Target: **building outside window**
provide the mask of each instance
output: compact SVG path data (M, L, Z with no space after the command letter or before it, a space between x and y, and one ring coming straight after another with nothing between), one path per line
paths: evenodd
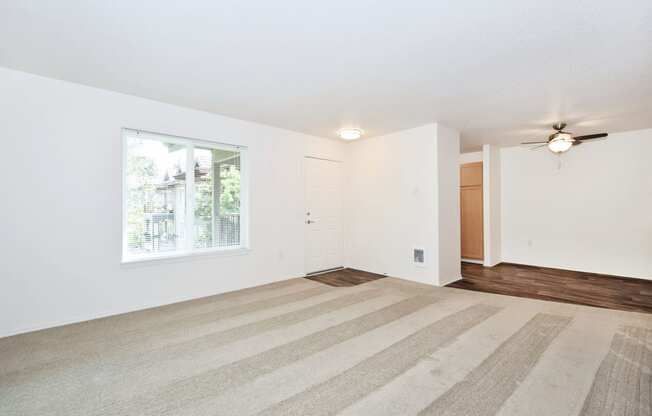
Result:
M125 147L123 170L124 187L123 202L123 261L128 261L177 255L242 248L246 246L246 222L244 217L246 198L243 167L246 149L241 147L124 129L123 134Z

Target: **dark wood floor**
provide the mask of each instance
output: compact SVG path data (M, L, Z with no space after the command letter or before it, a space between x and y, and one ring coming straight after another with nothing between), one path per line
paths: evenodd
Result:
M504 263L487 269L481 265L462 262L462 279L447 286L452 287L515 296L586 305L614 309L652 313L652 281L589 273Z
M377 274L354 269L347 269L349 268L307 277L307 279L326 284L331 286L342 287L354 286L382 278L386 276Z

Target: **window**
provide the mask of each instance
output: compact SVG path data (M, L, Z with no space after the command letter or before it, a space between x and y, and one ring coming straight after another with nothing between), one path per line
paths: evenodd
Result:
M123 133L124 147L123 180L123 261L127 261L245 247L246 216L242 213L246 207L243 169L246 150L241 147L187 139L125 129Z

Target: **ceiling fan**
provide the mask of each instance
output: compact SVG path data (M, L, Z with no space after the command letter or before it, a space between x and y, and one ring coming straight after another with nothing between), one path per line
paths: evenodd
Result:
M524 145L538 145L531 148L531 150L537 149L546 146L554 153L559 154L566 152L573 146L583 143L583 141L607 137L608 133L600 133L574 137L570 132L562 131L566 127L566 123L560 122L552 126L556 133L551 134L546 141L526 142L520 143Z

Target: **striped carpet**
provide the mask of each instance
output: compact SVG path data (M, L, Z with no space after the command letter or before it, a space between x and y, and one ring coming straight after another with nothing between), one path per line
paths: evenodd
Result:
M305 279L295 279L221 295L118 316L0 339L0 415L239 415L440 415L444 416L523 415L652 415L652 315L601 309L446 288L435 288L388 277L355 287L331 287Z

